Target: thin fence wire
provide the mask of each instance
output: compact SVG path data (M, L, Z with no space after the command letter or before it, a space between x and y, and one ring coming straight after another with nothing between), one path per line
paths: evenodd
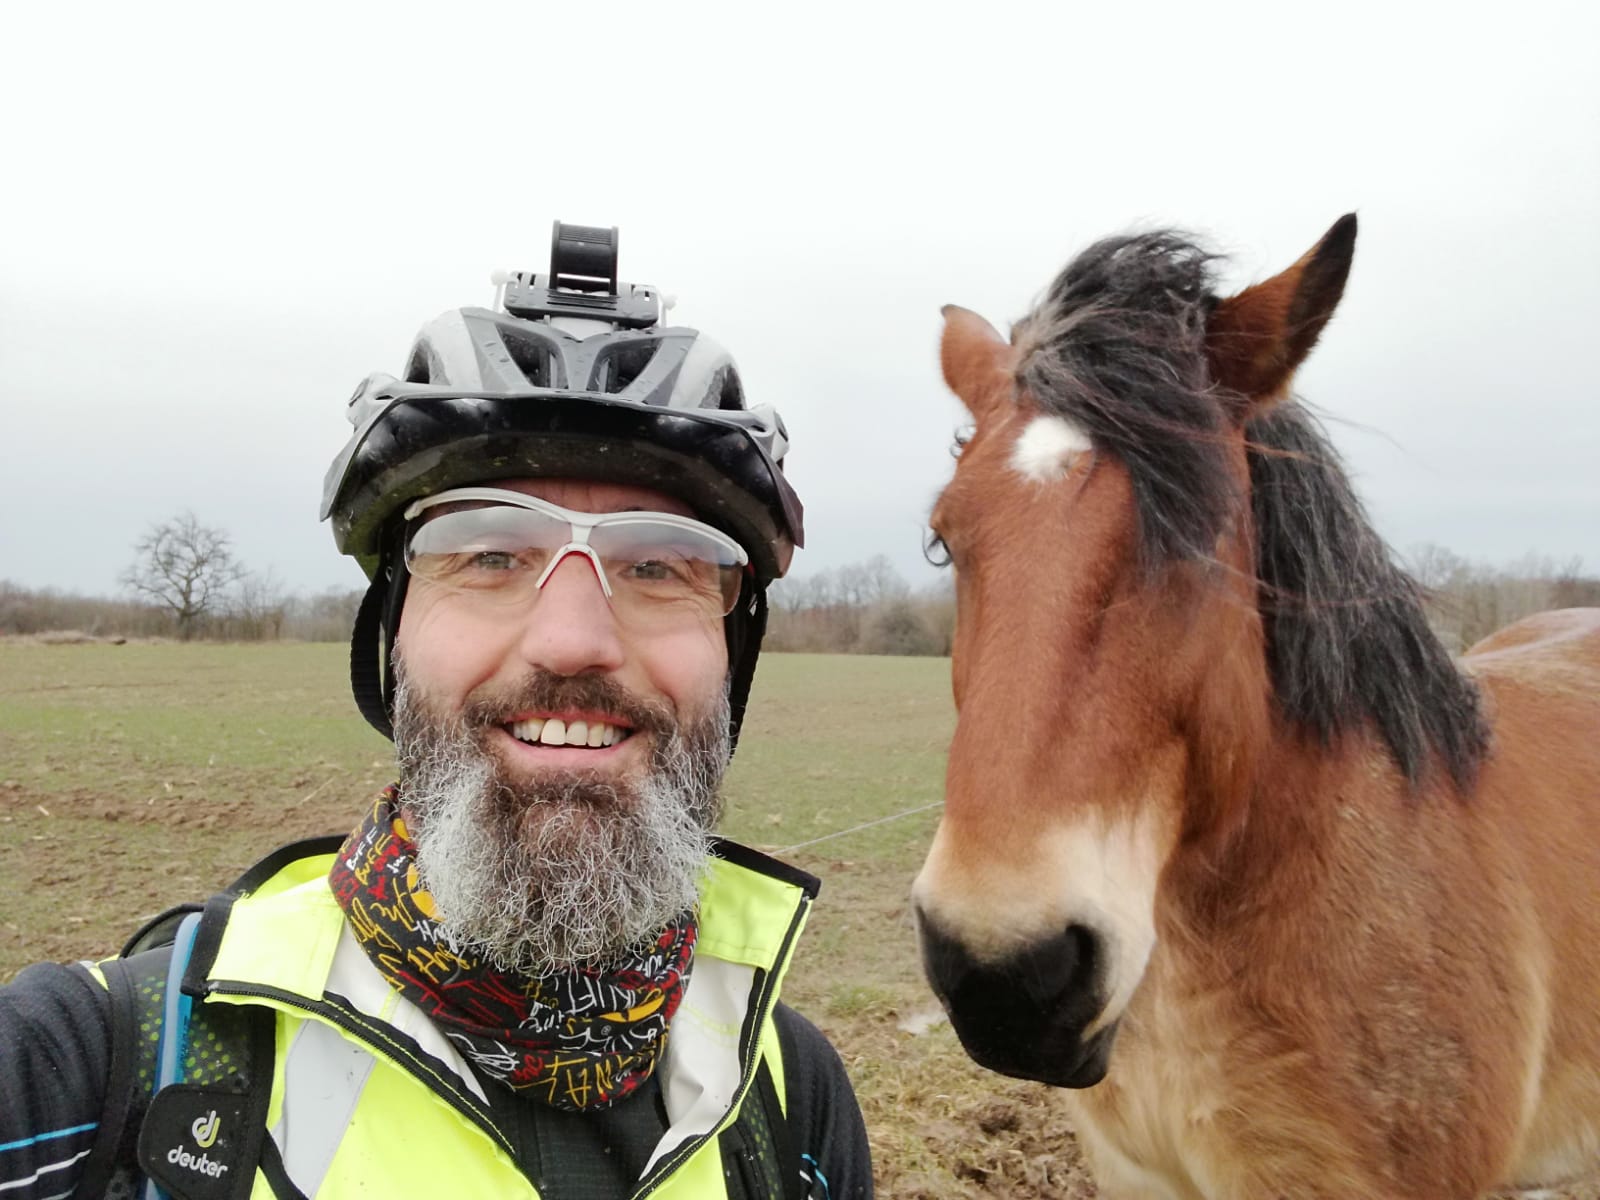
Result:
M883 817L779 849L775 853L781 855L807 848L864 830L892 822L936 808L942 807L942 800Z

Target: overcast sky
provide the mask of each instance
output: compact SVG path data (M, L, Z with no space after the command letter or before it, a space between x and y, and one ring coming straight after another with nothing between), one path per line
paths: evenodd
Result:
M1327 413L1381 532L1401 550L1427 540L1496 563L1534 552L1600 569L1600 398L1593 350L1600 337L1600 7L1593 4L1154 5L658 5L522 3L507 6L289 5L24 5L8 12L0 75L5 127L0 219L0 580L109 594L146 525L185 509L230 532L242 561L304 591L362 582L316 517L324 470L345 441L344 401L369 370L398 371L415 329L445 308L490 302L493 268L545 269L552 219L622 227L622 277L679 295L675 321L704 328L736 353L751 396L777 404L793 437L790 471L807 506L808 542L797 576L884 552L916 583L928 579L919 539L960 413L936 373L940 305L959 302L1005 328L1079 247L1110 232L1169 223L1199 231L1230 255L1239 285L1287 266L1345 210L1362 219L1351 284L1298 389Z

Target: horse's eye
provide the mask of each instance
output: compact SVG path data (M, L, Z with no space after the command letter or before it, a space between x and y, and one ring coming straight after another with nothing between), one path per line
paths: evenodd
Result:
M959 459L964 449L974 436L976 429L975 424L969 424L956 428L953 434L952 443L950 447L951 458Z
M925 539L923 548L925 557L929 563L937 568L944 568L952 565L952 556L948 545L938 533L930 529Z

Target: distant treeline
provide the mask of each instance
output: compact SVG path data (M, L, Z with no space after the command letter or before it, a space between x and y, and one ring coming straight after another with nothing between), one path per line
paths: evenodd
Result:
M80 634L97 638L189 637L229 641L277 640L342 641L348 638L363 591L335 589L311 595L290 594L271 578L245 573L205 613L191 616L183 630L172 607L131 599L106 599L0 581L0 635ZM866 561L780 581L770 590L771 612L765 648L774 651L946 656L951 650L955 610L952 582L947 574L931 587L913 590L883 555ZM1494 630L1532 612L1554 608L1600 605L1600 577L1582 574L1581 564L1531 556L1503 568L1472 562L1437 545L1423 545L1405 557L1424 590L1434 627L1452 651L1464 649Z
M270 582L252 579L219 601L213 610L192 618L187 628L180 629L178 616L166 605L136 600L93 597L52 589L31 589L0 580L0 634L36 634L76 632L98 639L178 637L225 641L259 641L285 639L312 641L340 641L348 639L363 590L335 589L307 596L289 594Z
M1497 567L1470 561L1441 546L1429 543L1414 547L1404 561L1425 593L1431 624L1450 650L1460 653L1495 630L1537 611L1576 607L1600 607L1600 577L1583 574L1581 559L1559 560L1531 554L1507 566Z
M770 612L765 648L778 651L849 653L924 656L949 655L954 631L955 614L954 593L948 575L932 587L914 592L883 555L858 563L779 581L769 590Z

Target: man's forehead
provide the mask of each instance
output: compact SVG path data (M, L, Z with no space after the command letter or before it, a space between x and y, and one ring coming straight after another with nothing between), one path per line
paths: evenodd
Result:
M637 485L568 478L522 478L487 481L481 485L527 494L575 511L597 513L636 510L669 513L692 517L697 516L689 506L670 494L654 489Z

